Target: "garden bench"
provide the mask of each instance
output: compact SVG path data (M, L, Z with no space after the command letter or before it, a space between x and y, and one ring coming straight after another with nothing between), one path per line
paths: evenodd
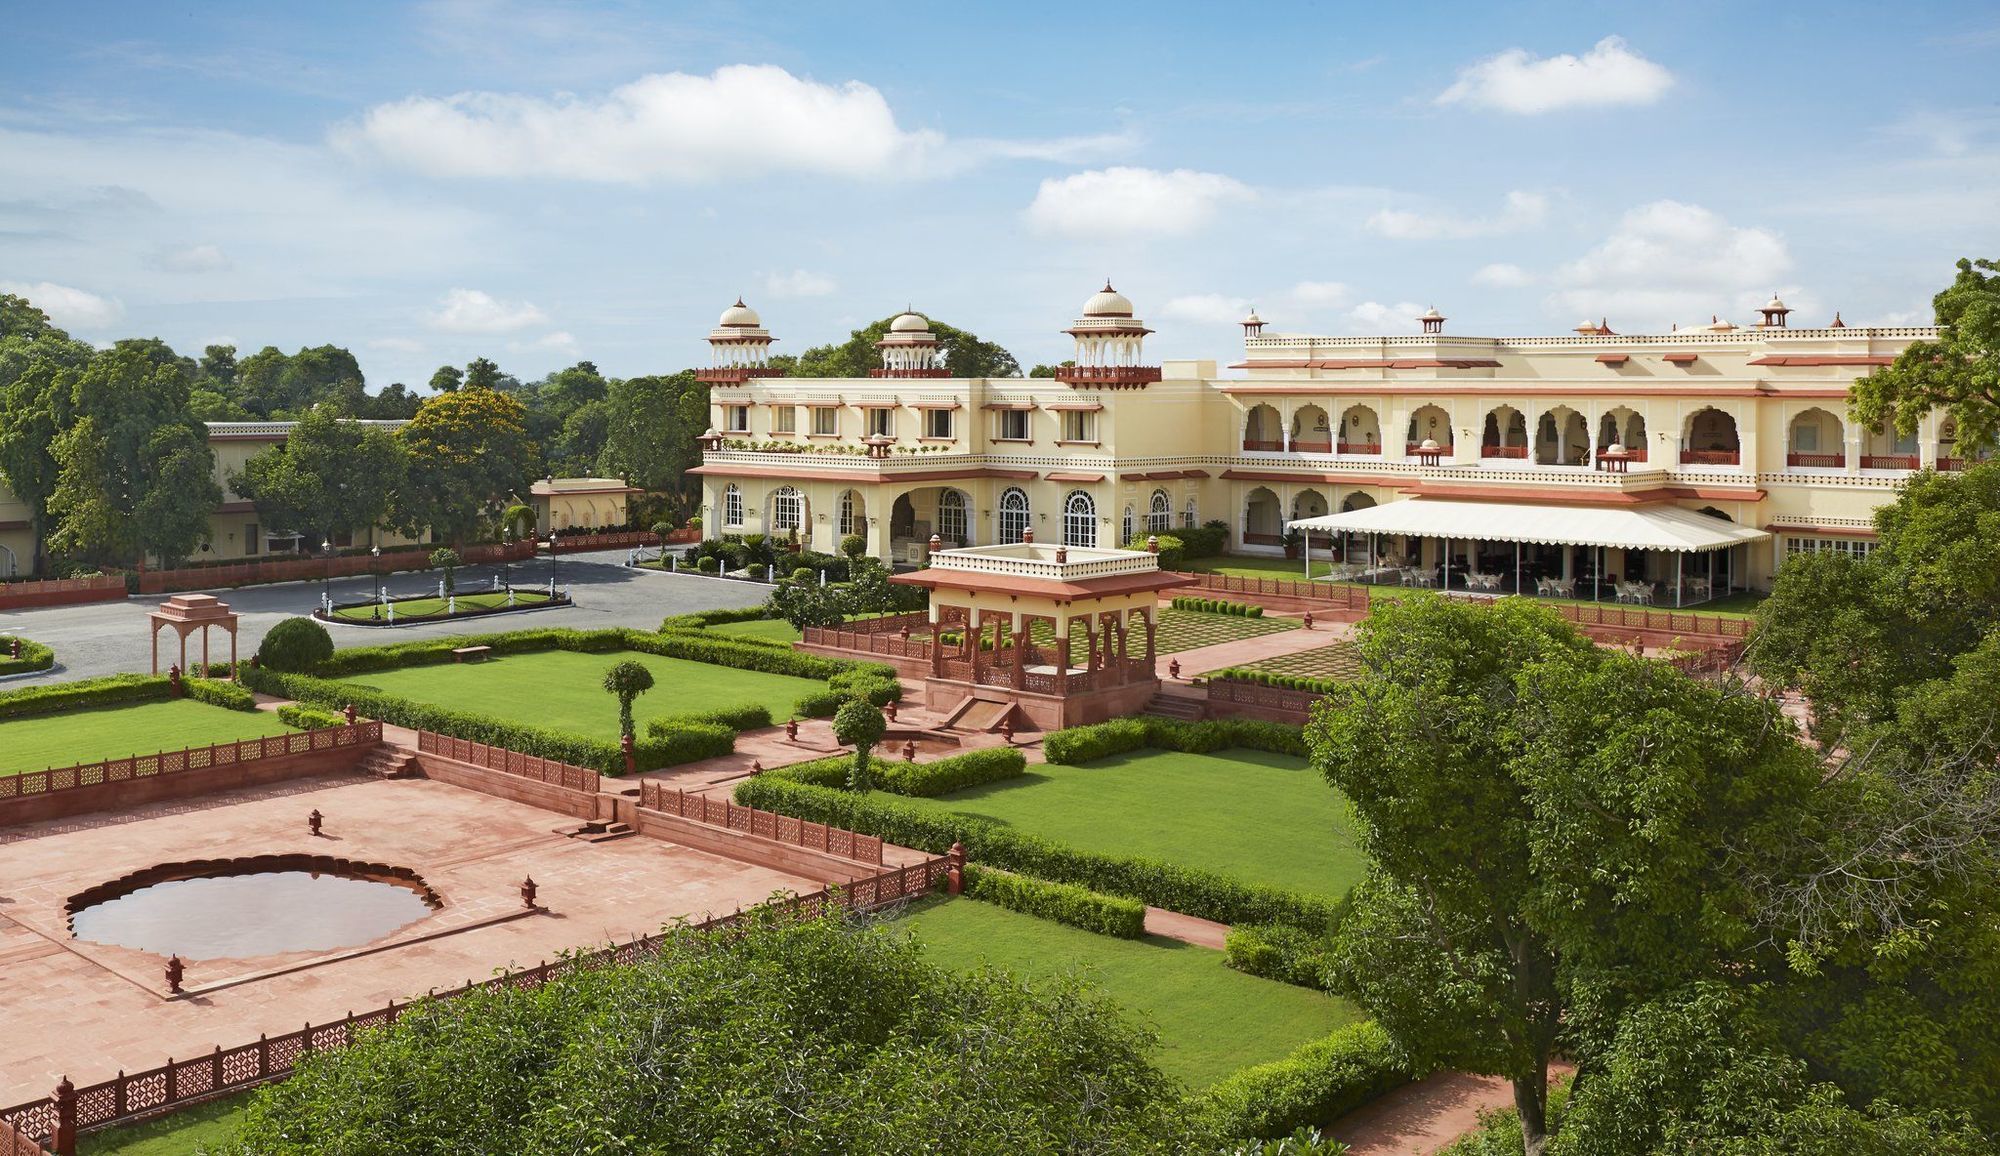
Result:
M491 656L492 650L491 646L481 645L453 648L454 661L459 662L483 660Z

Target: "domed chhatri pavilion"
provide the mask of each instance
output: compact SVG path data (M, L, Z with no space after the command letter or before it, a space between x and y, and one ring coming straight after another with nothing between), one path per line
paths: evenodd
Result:
M1738 324L1723 313L1656 333L1623 332L1602 314L1552 336L1486 337L1452 333L1445 312L1431 306L1396 335L1357 337L1278 332L1253 309L1243 320L1236 360L1149 360L1146 326L1132 300L1106 280L1065 330L1075 354L1047 378L952 378L931 321L913 309L896 316L878 343L881 364L859 379L782 378L768 363L772 334L740 299L712 330L711 423L701 466L707 534L765 532L830 551L849 533L901 567L920 563L934 534L948 551L1035 542L1079 551L1141 546L1146 536L1221 521L1231 553L1304 553L1368 580L1573 590L1685 604L1768 583L1786 557L1809 551L1868 552L1874 510L1892 497L1896 481L1921 468L1956 469L1992 448L1961 445L1944 415L1927 416L1914 437L1858 426L1845 416L1848 386L1936 330L1930 327L1796 326L1777 293Z

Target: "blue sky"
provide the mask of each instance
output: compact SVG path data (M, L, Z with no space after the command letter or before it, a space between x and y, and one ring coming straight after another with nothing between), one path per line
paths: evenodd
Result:
M586 356L615 375L669 371L706 360L702 335L740 292L790 351L826 341L907 304L1010 346L1025 364L1067 355L1062 329L1106 275L1136 301L1158 356L1232 359L1248 303L1280 331L1400 333L1432 302L1465 334L1553 333L1602 315L1623 332L1730 316L1740 321L1775 288L1810 322L1918 323L1958 256L2000 256L2000 9L1974 4L1843 5L1129 5L544 4L454 0L415 4L22 4L0 9L0 291L25 292L89 340L155 334L192 353L206 343L350 346L377 387L485 354L526 379Z

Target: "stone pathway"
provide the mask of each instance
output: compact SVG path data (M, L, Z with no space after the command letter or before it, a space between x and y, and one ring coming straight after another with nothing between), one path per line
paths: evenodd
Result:
M1479 1126L1479 1113L1513 1107L1512 1086L1504 1079L1459 1072L1441 1072L1391 1092L1340 1119L1329 1129L1332 1136L1349 1144L1349 1156L1428 1156ZM1575 1070L1567 1065L1551 1065L1551 1084Z
M1177 940L1201 947L1223 950L1229 929L1227 925L1151 906L1146 909L1144 929L1147 933Z

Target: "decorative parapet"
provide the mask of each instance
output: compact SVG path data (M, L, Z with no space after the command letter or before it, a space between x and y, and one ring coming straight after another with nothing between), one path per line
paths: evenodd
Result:
M1119 575L1151 573L1158 570L1158 556L1144 551L1110 550L1026 542L935 551L929 558L932 569L1069 582Z

